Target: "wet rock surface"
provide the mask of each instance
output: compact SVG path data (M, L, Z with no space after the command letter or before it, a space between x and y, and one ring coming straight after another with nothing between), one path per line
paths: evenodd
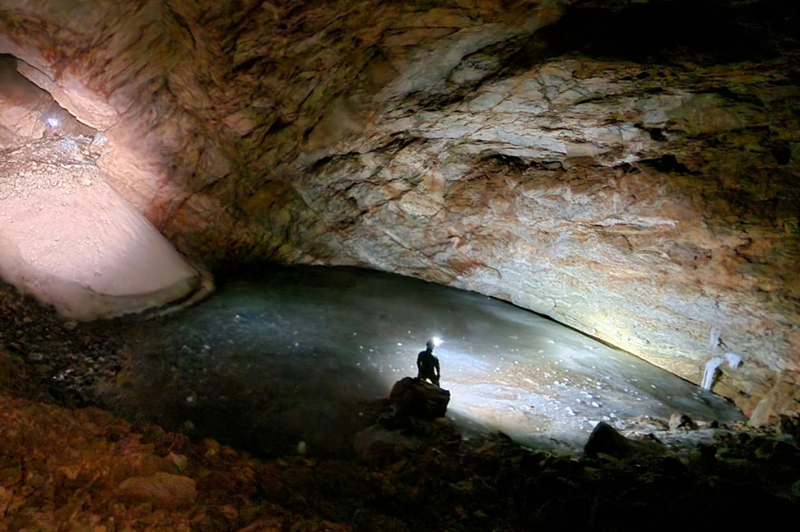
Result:
M156 422L171 430L215 439L260 455L285 454L302 442L317 455L344 456L352 453L342 434L362 425L363 402L387 396L398 379L416 374L415 357L430 336L443 336L444 342L437 350L443 370L442 384L451 394L446 413L467 430L479 432L503 431L520 442L541 447L556 446L578 449L598 421L604 420L623 430L638 416L649 415L665 424L673 412L685 412L700 420L739 421L746 419L731 403L636 358L507 303L413 279L349 268L257 266L219 277L219 290L210 299L183 313L148 321L123 321L77 325L70 331L56 324L67 358L60 363L65 369L42 380L50 389L56 382L128 419ZM102 359L117 364L114 375L98 375L83 364L95 364L94 354L72 352L88 344L102 347L104 339L112 339ZM20 357L46 351L36 346L41 337L33 335L18 341ZM31 323L20 340L37 328Z

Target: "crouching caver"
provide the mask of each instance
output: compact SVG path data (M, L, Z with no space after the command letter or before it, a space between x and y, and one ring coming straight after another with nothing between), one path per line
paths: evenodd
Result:
M436 386L440 386L440 366L438 358L432 354L435 346L435 341L431 339L426 342L427 349L419 353L417 360L418 374L417 379L424 381L428 380Z

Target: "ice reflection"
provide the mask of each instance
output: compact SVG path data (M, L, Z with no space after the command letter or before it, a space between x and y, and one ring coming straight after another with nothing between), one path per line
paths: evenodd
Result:
M198 307L167 320L136 325L124 333L137 363L130 371L128 392L116 397L117 408L130 409L174 428L187 420L207 435L258 451L271 452L290 448L301 440L309 442L309 449L347 447L345 435L358 400L385 397L396 380L416 373L416 356L431 336L440 336L445 342L435 350L442 367L442 386L452 392L449 414L457 423L480 430L501 430L526 444L539 445L548 442L583 443L589 431L600 420L618 422L644 415L667 418L676 411L703 420L741 420L741 414L726 401L649 364L539 316L486 297L407 278L344 268L265 268L257 272L221 280L219 293Z

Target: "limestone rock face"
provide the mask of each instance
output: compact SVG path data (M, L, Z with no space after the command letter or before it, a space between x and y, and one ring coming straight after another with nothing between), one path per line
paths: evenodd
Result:
M292 262L358 265L414 276L498 297L547 315L614 344L699 384L706 360L730 352L744 358L740 369L725 368L714 390L734 398L745 411L765 420L799 407L800 327L800 134L796 53L797 15L770 2L715 1L687 14L685 2L660 2L620 9L620 2L460 0L424 2L183 1L73 2L16 0L0 7L0 51L17 59L17 70L105 140L95 163L118 192L140 209L181 251L211 266L220 259L261 258ZM23 121L3 118L0 136L7 145L23 142Z

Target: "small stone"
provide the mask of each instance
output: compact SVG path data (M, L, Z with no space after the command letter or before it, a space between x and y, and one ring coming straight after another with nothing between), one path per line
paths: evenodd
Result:
M671 475L677 475L685 473L687 470L687 468L681 460L673 456L666 456L661 459L660 470L665 473Z
M665 452L663 445L656 441L636 441L626 438L610 425L604 422L601 422L596 425L589 438L584 448L584 452L591 457L596 457L600 454L604 454L617 458L624 458L634 454L660 455Z
M716 458L717 451L717 447L713 445L703 444L699 444L698 447L701 457L706 460L711 460Z
M681 428L688 430L696 430L698 427L696 423L688 416L684 414L680 414L674 413L670 418L669 423L669 427L670 431L675 431Z
M389 430L376 425L359 432L355 437L355 446L356 452L360 459L378 466L386 466L399 460L408 452L417 449L420 444L419 440L403 434L399 431Z
M170 453L169 457L170 459L179 471L185 470L188 465L188 461L187 457L181 454Z
M780 433L790 435L796 442L800 442L800 416L781 416L779 424Z
M205 455L207 457L212 457L216 455L219 451L220 447L219 443L214 440L209 438L203 441L207 449Z

